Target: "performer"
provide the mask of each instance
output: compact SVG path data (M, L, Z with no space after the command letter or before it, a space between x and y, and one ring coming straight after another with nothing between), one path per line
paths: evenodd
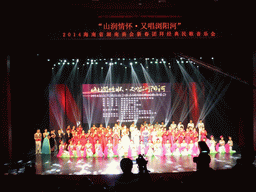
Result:
M57 155L57 157L66 157L67 155L64 150L66 146L64 145L67 145L63 143L63 142L62 140L59 146L59 151Z
M160 127L160 125L157 121L156 124L155 123L154 128L158 130Z
M191 139L190 134L191 136L191 134L188 128L187 127L185 134L185 140L187 144L189 144Z
M201 132L204 127L204 124L201 119L200 120L197 127L198 127L199 136L199 140L201 140Z
M105 152L105 156L109 157L113 157L114 155L113 150L113 146L110 139L109 141L108 139L108 142L105 150L108 152Z
M82 126L80 125L82 124L80 124L77 129L78 135L81 135L83 130Z
M178 140L177 140L173 147L173 155L177 156L180 155L180 144Z
M216 147L216 151L220 153L225 153L225 144L224 137L222 136L220 136L221 140L219 140L219 142Z
M232 151L233 143L231 136L228 137L229 141L228 139L229 151L229 153L236 153L235 149L234 151L233 149Z
M146 156L153 156L154 154L154 149L153 151L154 147L154 144L150 141L152 140L149 140L146 146L147 146L146 151Z
M133 141L132 139L130 144L131 152L131 156L136 157L138 153L137 148L137 147Z
M63 135L60 129L59 128L57 135L56 136L56 140L59 145L63 139L62 140L63 136Z
M135 125L133 121L132 124L130 126L130 130L131 140L134 140L133 136L134 136L133 132L135 128Z
M181 121L180 121L177 126L178 129L185 127L184 126Z
M193 151L192 151L194 144L192 139L191 139L188 145L188 152L187 153L189 156L192 155Z
M77 157L82 157L82 153L81 152L82 146L80 140L78 140L76 147L76 151Z
M151 139L153 143L155 143L157 138L157 133L156 129L152 129L154 130L151 132L152 139Z
M162 136L162 144L163 146L166 142L168 137L168 131L166 131L166 128L164 128Z
M88 139L84 149L84 158L86 153L86 157L92 157L93 155L92 149L92 145L89 141Z
M210 148L210 153L216 153L215 146L216 148L216 141L214 140L214 136L212 135L209 137L211 138L210 143L209 150Z
M192 136L193 134L192 138L193 136L193 141L194 143L198 141L198 134L196 130L196 128L194 128L193 131Z
M154 156L162 156L163 152L162 151L162 145L159 139L158 138L156 144L154 144Z
M99 144L99 140L97 140L95 146L95 154L92 156L97 157L103 157L104 154L103 153L102 147L100 143Z
M187 126L187 128L191 127L193 129L194 128L194 124L192 120L191 119Z
M50 138L49 133L46 128L45 131L43 134L44 140L43 139L42 150L42 154L51 154L50 144L49 139Z
M55 135L53 130L51 130L50 135L50 139L49 139L51 151L52 152L56 151L55 150L55 140L54 142L55 138Z
M68 149L69 153L69 157L74 157L74 146L72 140L69 142Z
M41 145L42 135L39 128L38 130L37 128L37 131L34 135L35 142L36 146L36 151L35 149L36 154L41 154Z
M124 156L125 152L124 148L122 144L121 139L119 139L119 141L117 151L119 157L120 157Z
M180 145L180 151L181 155L188 155L188 150L187 152L188 147L186 142L184 139L183 141Z
M160 129L163 129L165 126L164 122L162 120L160 127Z
M175 124L175 121L172 121L172 123L169 128L170 131L170 128L174 129L178 126Z
M149 134L149 132L147 128L146 127L142 133L143 138L144 142L144 145L147 145Z
M118 130L117 129L114 129L113 140L113 144L114 148L118 143L119 141L119 137Z
M122 140L121 138L122 145L124 148L125 152L128 152L129 144L130 144L130 140L128 136L129 131L128 133L127 130L123 129L122 134Z
M167 139L165 144L164 145L164 153L165 151L164 155L166 156L168 156L172 155L171 150L171 145L169 139Z
M65 134L66 139L65 137L65 139L67 143L67 145L69 145L72 138L72 135L70 129L67 129L67 134ZM57 140L57 142L58 142L58 141Z
M135 125L134 136L134 142L137 147L139 146L140 139L140 135L141 135L139 130L138 130L136 126Z
M200 132L201 137L201 140L206 139L207 133L207 132L203 126L201 133Z
M145 155L146 150L145 152L145 146L143 142L143 140L141 140L138 148L138 156L140 154Z

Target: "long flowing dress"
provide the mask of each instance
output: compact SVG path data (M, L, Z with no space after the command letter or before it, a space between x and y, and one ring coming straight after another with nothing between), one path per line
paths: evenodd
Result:
M48 131L45 135L45 137L43 141L42 148L42 154L51 154L50 143L48 137L49 133Z

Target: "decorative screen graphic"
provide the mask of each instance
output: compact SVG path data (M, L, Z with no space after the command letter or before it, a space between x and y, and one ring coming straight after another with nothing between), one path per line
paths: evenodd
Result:
M139 123L145 121L152 123L157 121L160 122L165 120L167 108L171 105L171 84L166 83L162 83L152 84L145 83L140 85L126 84L114 84L110 85L90 84L83 84L83 119L84 123L94 124L103 123L114 123L119 122L123 123L128 122L134 122L134 121Z

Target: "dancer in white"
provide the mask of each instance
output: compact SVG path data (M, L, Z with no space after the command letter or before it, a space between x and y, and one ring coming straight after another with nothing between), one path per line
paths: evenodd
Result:
M128 135L130 133L125 129L123 129L122 134L121 142L125 152L128 152L128 150L130 143L130 139Z
M137 128L136 126L133 132L133 136L134 134L133 138L134 144L138 147L139 146L140 138L141 133L140 132Z

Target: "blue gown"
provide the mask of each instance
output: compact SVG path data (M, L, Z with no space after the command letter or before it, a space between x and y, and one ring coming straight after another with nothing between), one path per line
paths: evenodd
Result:
M48 131L43 141L42 148L42 154L51 154L50 145L50 143L48 137L49 133Z

